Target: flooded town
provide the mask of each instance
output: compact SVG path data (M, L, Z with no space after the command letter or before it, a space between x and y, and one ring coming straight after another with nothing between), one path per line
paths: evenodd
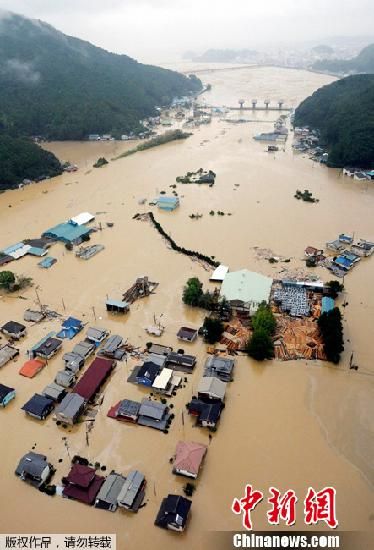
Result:
M15 275L0 286L0 435L3 443L1 533L116 533L118 548L220 548L211 532L242 531L241 518L230 509L249 483L267 497L270 486L298 495L297 520L290 530L301 531L302 501L310 488L335 487L339 530L373 532L374 481L373 328L374 299L371 284L374 279L374 172L366 167L333 168L326 165L327 153L316 132L294 125L295 108L318 89L335 82L337 77L319 72L272 66L226 66L188 61L164 65L187 75L194 73L203 83L202 93L177 98L144 121L144 134L104 135L98 131L79 141L41 140L41 146L66 164L63 174L36 182L27 181L0 193L0 272ZM335 354L329 349L321 318L334 311L340 313L344 346ZM271 354L259 358L252 349L260 314L269 315ZM251 516L259 532L269 528L265 505L259 505Z

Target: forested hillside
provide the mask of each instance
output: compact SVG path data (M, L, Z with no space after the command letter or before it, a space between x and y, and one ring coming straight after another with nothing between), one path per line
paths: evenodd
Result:
M367 168L374 168L374 75L356 75L339 80L321 88L301 103L295 112L295 126L309 126L320 131L322 140L327 146L329 153L329 164L337 167L352 166Z
M14 135L40 135L49 139L82 139L90 133L104 133L121 134L139 128L139 120L155 113L155 106L168 104L172 98L201 90L201 81L195 77L188 77L173 71L141 64L127 56L110 53L87 42L67 36L45 23L28 19L18 15L10 14L0 19L0 129Z
M313 68L319 70L328 71L336 73L363 73L374 74L374 44L371 44L363 49L357 56L352 59L346 60L322 60L315 63Z

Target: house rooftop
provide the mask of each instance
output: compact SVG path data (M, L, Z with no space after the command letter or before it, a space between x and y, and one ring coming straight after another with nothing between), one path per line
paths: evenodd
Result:
M201 464L204 458L207 451L207 446L203 444L187 441L178 441L176 449L176 455L174 463L174 470L179 470L190 473L191 475L196 476L198 475Z
M123 506L128 507L132 507L137 496L145 480L144 475L140 472L136 470L129 471L129 473L123 486L122 487L117 499L118 503Z
M216 397L223 400L225 396L227 384L215 377L202 377L198 385L198 394L207 394L212 397Z
M263 275L243 269L239 271L227 273L222 284L220 293L221 297L225 297L228 301L233 302L238 301L249 305L251 310L256 310L258 305L263 301L268 302L269 300L273 279Z

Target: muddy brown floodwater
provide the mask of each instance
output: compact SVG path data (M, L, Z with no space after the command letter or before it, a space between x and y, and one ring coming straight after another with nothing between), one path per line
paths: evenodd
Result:
M181 347L198 356L198 367L172 400L176 417L168 435L149 429L116 422L106 417L109 407L124 397L138 399L147 393L125 381L135 362L120 363L107 385L87 447L83 424L65 432L50 419L42 423L26 417L20 408L28 398L51 381L62 364L60 352L34 380L23 378L18 373L28 347L61 324L56 320L29 327L19 360L1 369L1 382L16 388L17 397L0 415L1 469L0 531L38 533L117 533L119 550L141 548L214 548L213 543L203 537L211 530L241 530L241 520L229 511L233 497L242 496L246 482L267 493L269 485L297 491L300 506L309 485L319 489L331 484L337 491L337 514L341 530L373 530L373 471L374 297L374 258L363 260L346 279L344 322L346 348L340 365L301 361L256 363L244 357L237 359L235 378L228 389L226 406L217 432L209 442L207 432L194 427L187 415L183 426L181 411L196 389L206 355L201 341ZM374 186L342 178L339 172L312 163L307 157L293 153L290 138L284 151L268 155L264 143L253 141L252 135L271 128L277 113L247 113L252 122L236 125L215 118L186 141L173 143L113 162L101 169L90 169L99 155L110 158L130 146L120 143L52 143L47 146L62 159L78 163L80 171L16 191L0 194L0 247L5 247L24 238L38 236L46 229L82 211L95 212L104 229L92 235L92 242L105 245L105 250L87 262L80 260L58 243L50 251L59 261L48 271L37 267L37 258L27 257L11 264L10 269L33 278L42 303L63 314L76 316L91 324L102 325L140 347L151 339L143 329L162 313L166 330L160 341L179 349L176 332L182 324L200 327L204 313L184 307L181 301L182 288L188 277L197 276L208 285L209 273L198 264L170 250L151 226L131 218L150 207L138 205L139 198L151 199L161 190L169 191L177 176L202 167L217 172L215 187L177 186L182 205L174 213L155 212L156 218L179 245L213 255L233 270L244 268L275 276L283 269L301 269L304 248L308 245L320 247L341 232L354 232L357 237L373 239ZM58 497L48 498L13 476L19 458L34 446L57 467L56 482L69 470L69 458L63 440L66 435L71 455L78 453L124 474L133 467L143 471L148 481L147 505L135 515L101 511ZM213 89L202 97L210 105L237 105L238 98L281 99L293 106L332 78L303 71L268 68L200 72L199 76ZM208 455L195 491L189 527L181 536L160 530L152 525L162 498L169 493L180 492L185 481L172 475L169 461L181 437L209 444ZM112 317L105 312L105 296L118 297L143 273L160 284L155 295L135 303L126 317ZM24 310L37 304L35 287L22 292L22 296L0 296L0 322L22 319ZM255 253L253 246L272 249L275 254L291 257L290 264L270 264ZM320 203L309 204L294 200L295 189L309 189ZM267 528L265 504L252 514L256 529ZM222 210L232 216L209 216L209 210ZM352 351L359 371L348 370ZM303 529L302 506L295 527ZM315 272L328 281L328 272L318 268ZM188 216L197 212L204 216L195 222ZM75 344L65 340L65 352ZM106 228L106 222L114 222L114 228Z

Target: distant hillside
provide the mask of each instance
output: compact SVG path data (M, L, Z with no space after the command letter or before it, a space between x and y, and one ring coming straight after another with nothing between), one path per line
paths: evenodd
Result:
M172 71L141 64L127 56L110 53L87 42L67 36L45 23L28 19L18 15L10 14L0 19L0 129L14 135L39 135L54 139L81 139L92 133L103 133L122 134L139 128L139 120L155 113L155 106L166 105L176 96L181 96L201 90L201 81L195 77L188 77Z
M30 140L12 137L0 134L0 190L15 188L25 179L33 180L43 176L46 177L52 177L62 173L61 165L57 158L51 153L44 150Z
M228 63L238 63L253 62L257 54L258 53L254 50L245 49L241 50L234 50L226 49L222 50L218 49L210 49L201 55L193 57L191 61L198 62L214 62L219 63L223 62Z
M366 73L370 74L374 73L374 44L371 44L363 49L355 58L348 60L323 60L316 62L313 66L314 69L336 73Z
M301 103L295 113L295 126L309 126L320 131L322 139L328 147L329 155L329 164L339 167L347 166L353 166L365 168L374 168L374 75L354 75L337 81L321 88Z

